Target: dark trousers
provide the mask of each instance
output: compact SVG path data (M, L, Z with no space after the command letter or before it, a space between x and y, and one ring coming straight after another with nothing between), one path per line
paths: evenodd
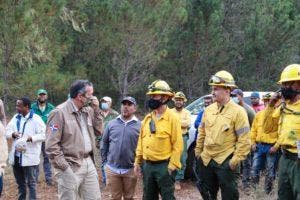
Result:
M300 200L300 162L299 157L297 161L297 153L293 156L282 154L282 155L279 162L279 169L278 194L279 200Z
M221 193L222 199L231 200L238 200L239 198L238 186L237 185L239 174L239 167L234 171L230 170L229 164L230 156L220 165L213 160L211 160L207 166L204 166L203 162L200 158L198 163L199 165L198 176L200 181L199 186L201 194L204 200L217 200L217 194L220 187L221 189Z
M45 179L47 183L52 183L52 173L50 160L47 154L46 155L45 146L45 142L43 142L41 148L41 149L43 156L44 159L43 164L43 168L45 176ZM37 171L36 178L38 182L39 172L39 167L37 167L36 173Z
M169 176L168 169L168 163L167 161L162 163L157 164L153 164L145 162L144 161L142 169L143 173L143 200L158 200L159 198L159 194L161 195L162 199L163 200L175 200L174 191L174 185L175 181L176 171L175 171L170 175Z
M245 160L242 161L242 178L243 188L248 188L250 187L251 179L251 171L252 159L252 155L253 155L251 151L247 156Z
M13 167L13 171L17 185L18 185L18 200L26 200L26 186L28 187L29 191L29 200L36 200L36 168L39 166L30 166L22 167L19 163L19 157L15 157L15 163Z
M3 174L0 174L0 198L2 193L3 187Z

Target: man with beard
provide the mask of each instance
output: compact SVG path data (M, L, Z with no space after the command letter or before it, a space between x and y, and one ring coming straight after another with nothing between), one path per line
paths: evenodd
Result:
M211 77L209 84L212 88L212 94L215 102L206 108L204 112L195 149L195 155L198 160L199 158L199 177L201 181L200 186L202 198L206 200L217 199L217 194L220 187L222 199L235 200L239 199L239 195L237 182L238 178L240 162L245 159L250 150L249 131L249 124L246 112L243 108L232 101L230 97L231 90L237 87L231 74L226 71L220 71Z
M137 177L135 176L133 168L134 166L135 151L136 149L141 123L136 117L135 114L137 107L136 100L132 97L128 96L124 97L121 103L121 115L114 119L110 121L105 129L101 143L101 151L102 159L105 164L105 168L107 176L108 188L111 194L110 199L113 200L121 200L123 196L124 200L131 200L134 198L134 194L137 181Z
M252 107L255 111L256 113L260 111L265 109L264 103L263 105L260 101L260 96L258 92L252 92L250 98L252 106Z
M54 106L46 100L48 100L48 95L46 90L44 89L39 89L37 92L37 97L38 95L37 101L31 105L31 107L35 114L39 115L41 117L45 124L47 123L48 117L50 113L54 108ZM51 184L52 186L52 173L50 161L45 151L45 142L43 142L42 145L42 154L44 158L43 166L45 177L46 184L50 186ZM38 182L39 172L39 167L37 167L37 174L36 176Z
M183 144L180 119L170 110L166 104L171 100L174 95L169 86L164 80L156 80L148 88L147 94L150 98L147 103L152 112L146 115L142 123L137 146L134 170L137 176L141 176L141 170L143 174L143 200L159 200L159 193L163 200L175 200L174 191L174 186L176 171L181 168L180 157L182 152ZM140 169L142 165L143 170Z
M274 94L271 98L270 102L265 111L264 118L261 120L264 122L263 127L263 132L269 132L274 131L274 124L277 125L278 138L275 144L270 148L269 152L272 154L281 149L282 155L279 162L279 169L278 174L279 178L278 183L278 194L279 200L294 199L300 199L300 64L293 64L286 67L281 74L280 80L278 82L281 86L281 91ZM282 102L279 107L275 107L281 100Z
M100 135L102 132L103 118L99 106L99 101L93 94L93 84L86 80L77 80L70 86L70 99L58 106L51 112L47 123L46 146L46 153L48 153L58 184L58 196L60 200L74 200L79 198L84 199L99 200L101 197L97 172L94 163L94 157L96 149L95 142L95 135Z
M184 173L186 168L187 150L187 142L189 137L188 130L190 126L191 122L191 115L189 111L184 108L184 106L187 100L186 97L183 92L177 92L174 97L173 99L175 107L171 110L178 116L181 121L181 127L183 142L183 151L181 157L181 169L178 170L175 178L176 180L175 185L175 189L180 191L181 187L180 182L184 180Z

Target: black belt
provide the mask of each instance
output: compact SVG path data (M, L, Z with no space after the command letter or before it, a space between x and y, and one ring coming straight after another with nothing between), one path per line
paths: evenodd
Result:
M154 161L148 160L143 160L148 164L157 164L168 163L169 161L169 159L167 159L165 160Z
M297 159L298 161L298 154L296 153L289 152L288 150L284 149L282 149L282 154L285 158L296 161Z
M88 152L90 153L84 153L83 158L87 158L91 156L92 154L92 152Z
M269 143L259 142L256 144L266 145L270 145L274 146L275 143Z

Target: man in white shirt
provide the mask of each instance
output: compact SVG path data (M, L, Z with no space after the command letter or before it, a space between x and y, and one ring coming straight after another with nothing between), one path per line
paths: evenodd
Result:
M24 97L17 100L16 104L17 114L13 116L13 117L6 127L6 138L9 139L13 138L12 149L9 155L9 163L13 165L13 172L19 189L18 194L18 200L26 200L26 185L29 190L29 200L36 200L36 169L40 162L41 147L42 143L45 139L45 133L46 127L40 116L36 115L31 109L31 103L29 99Z

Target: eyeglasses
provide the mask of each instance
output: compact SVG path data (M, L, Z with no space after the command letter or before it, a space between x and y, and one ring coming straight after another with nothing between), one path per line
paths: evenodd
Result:
M222 78L214 75L212 76L211 77L209 81L209 84L219 84L226 83L226 81Z
M82 94L82 98L83 97L87 99L90 99L94 96L90 95L92 96L86 96L86 94Z

